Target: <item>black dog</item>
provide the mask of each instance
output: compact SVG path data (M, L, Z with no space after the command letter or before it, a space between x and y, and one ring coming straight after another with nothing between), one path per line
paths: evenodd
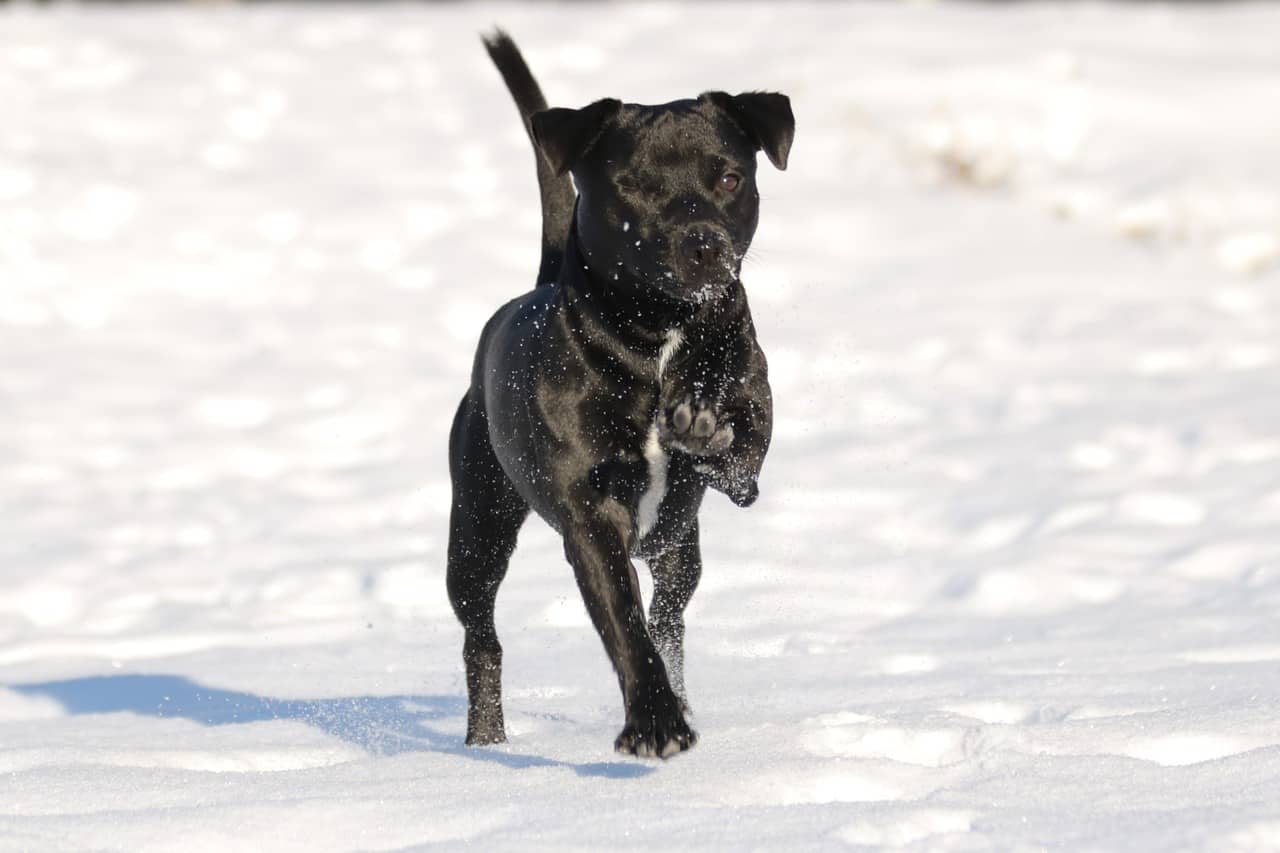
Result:
M512 93L537 151L544 220L543 255L537 288L500 308L482 331L469 390L460 404L449 439L452 498L447 578L452 605L465 630L464 656L469 696L467 744L505 742L500 690L502 652L494 626L495 597L523 522L532 508L559 532L591 618L617 671L627 720L614 745L619 752L666 757L693 745L697 737L684 718L683 613L701 574L697 512L708 485L742 506L752 504L771 432L771 391L738 271L758 222L755 153L762 149L777 168L785 168L795 126L788 99L779 93L708 94L653 107L603 99L578 110L550 109L512 40L498 31L484 43ZM655 589L647 627L633 557L649 561Z

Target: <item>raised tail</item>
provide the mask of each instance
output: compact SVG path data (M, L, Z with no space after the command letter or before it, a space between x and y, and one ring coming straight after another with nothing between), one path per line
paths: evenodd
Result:
M546 109L548 105L538 84L513 40L502 29L496 29L490 34L482 37L483 43L515 101L525 128L534 147L542 211L542 251L537 281L539 285L555 282L563 262L565 243L568 235L576 198L574 187L568 175L557 176L539 151L531 129L530 119L533 114Z

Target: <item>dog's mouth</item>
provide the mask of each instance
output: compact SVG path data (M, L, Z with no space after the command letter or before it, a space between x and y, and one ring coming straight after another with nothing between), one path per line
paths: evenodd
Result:
M714 301L724 295L734 280L730 278L723 281L709 282L697 287L689 292L688 300L698 305Z
M663 274L656 283L657 288L667 296L678 301L698 305L702 305L722 297L736 280L737 276L732 269L726 268L716 271L710 271L695 278L673 271L669 271Z
M730 280L735 277L741 258L728 234L719 228L712 226L692 226L673 241L673 261L680 278L693 286Z
M669 271L664 277L664 290L682 301L702 304L718 297L737 279L742 257L726 232L714 227L696 226L691 228L673 242Z
M648 288L675 302L698 306L720 299L738 279L743 255L727 232L716 225L701 224L690 226L670 238L658 235L632 240L612 260L606 277L616 282L628 281L643 288Z

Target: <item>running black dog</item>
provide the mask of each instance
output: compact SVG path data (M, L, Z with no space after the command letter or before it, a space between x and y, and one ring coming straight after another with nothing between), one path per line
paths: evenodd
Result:
M653 107L603 99L580 109L550 109L514 43L500 30L484 41L512 94L536 148L543 209L543 253L537 288L499 308L482 331L470 385L452 426L449 450L453 491L447 573L449 598L465 630L464 656L469 696L467 744L505 742L500 690L502 652L494 628L494 601L520 528L532 508L560 533L587 609L619 677L627 721L614 746L622 753L665 757L693 746L697 737L686 721L683 676L683 613L701 574L697 512L707 486L742 506L752 504L771 433L771 391L738 271L757 225L756 152L762 150L777 168L785 169L795 128L788 97L778 93L708 94ZM655 582L647 626L633 556L648 560Z

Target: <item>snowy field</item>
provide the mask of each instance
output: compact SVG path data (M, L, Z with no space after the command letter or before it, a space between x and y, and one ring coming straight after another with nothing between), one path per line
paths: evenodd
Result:
M573 5L0 7L0 810L0 850L691 849L1280 850L1280 6ZM532 153L476 34L498 21L518 38L553 103L577 106L602 95L659 102L713 88L782 90L792 96L799 126L788 173L762 168L762 224L744 276L772 371L778 423L758 505L742 511L713 494L703 514L706 576L689 614L688 677L700 745L666 764L625 759L610 752L623 715L616 685L554 536L530 521L499 600L510 744L466 750L461 635L445 597L446 433L483 319L533 282L539 230Z

